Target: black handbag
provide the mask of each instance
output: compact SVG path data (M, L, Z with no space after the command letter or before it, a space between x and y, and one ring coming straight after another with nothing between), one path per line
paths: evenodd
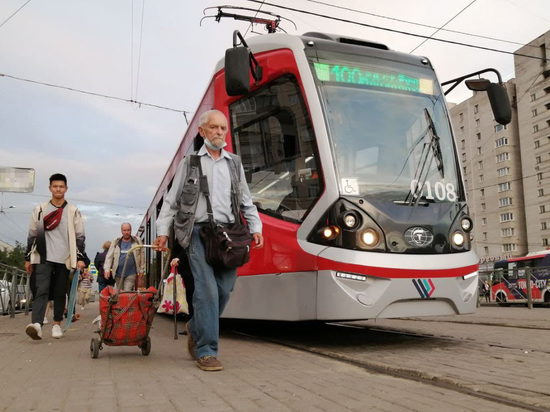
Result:
M248 228L244 223L238 209L238 201L236 193L233 187L233 177L232 180L231 198L233 215L235 216L235 223L229 225L225 224L219 224L214 220L212 207L210 199L207 178L203 175L199 159L200 176L200 188L206 199L209 221L200 229L199 234L205 248L206 261L211 266L217 268L237 268L242 266L248 262L250 257L250 247L254 238L250 233Z

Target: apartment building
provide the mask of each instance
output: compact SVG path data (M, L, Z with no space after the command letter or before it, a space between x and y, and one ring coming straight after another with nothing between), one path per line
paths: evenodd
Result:
M526 222L527 242L529 252L550 248L550 95L550 30L517 51L514 59L516 79L517 101L517 110L519 121L519 132L521 137L522 179L524 190ZM538 59L527 58L523 55L540 57Z
M518 50L514 60L516 77L505 84L512 106L512 121L504 127L495 122L486 93L477 92L469 99L450 108L450 112L461 166L466 186L471 215L474 221L473 246L479 257L482 268L491 267L493 261L516 256L521 256L550 247L550 163L550 65L547 61L546 52L550 59L550 30Z

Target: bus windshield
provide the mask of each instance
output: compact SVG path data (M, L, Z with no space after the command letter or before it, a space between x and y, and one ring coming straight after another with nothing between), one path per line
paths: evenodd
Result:
M326 118L339 185L340 194L348 196L372 197L397 203L439 202L453 202L463 200L452 136L442 94L432 69L361 56L319 51L314 57L310 57L310 66L316 80Z

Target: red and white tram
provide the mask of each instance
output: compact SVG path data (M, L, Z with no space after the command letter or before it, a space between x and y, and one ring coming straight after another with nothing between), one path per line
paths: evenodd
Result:
M202 112L214 108L223 111L231 123L227 149L241 155L250 190L264 225L265 248L252 251L250 262L238 271L239 278L223 317L230 318L285 320L344 320L472 313L476 309L478 258L470 247L471 222L444 95L428 58L395 52L380 44L317 33L307 33L302 36L271 34L251 38L246 42L237 31L234 37L235 45L218 64L207 90L155 195L142 224L142 236L148 244L155 238L155 221L178 164L184 155L193 151L199 117ZM504 107L504 113L494 113L499 122L509 122L509 107L490 95L495 108ZM491 83L487 88L490 93L499 84Z

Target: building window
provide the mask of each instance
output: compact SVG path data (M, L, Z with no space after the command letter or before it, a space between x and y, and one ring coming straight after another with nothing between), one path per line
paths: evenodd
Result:
M481 139L481 133L476 133L477 142L478 141L482 140Z
M537 140L533 143L535 144L535 148L539 148L540 146L540 142L541 141Z
M537 179L538 181L542 180L542 172L538 172L540 173L537 173Z
M489 254L489 249L486 245L484 248L484 254L487 255Z
M533 125L533 133L534 133L538 132L539 128L538 129L538 125Z
M509 144L508 139L507 137L503 137L496 140L496 147L498 148Z
M487 223L487 218L482 218L482 225L486 225Z
M460 130L460 134L464 134L464 130L465 130L463 125L462 127L461 125Z
M541 222L541 230L546 230L547 228L547 222Z
M464 153L462 153L462 161L466 161L466 154Z
M502 207L508 206L512 205L512 199L511 197L507 197L505 198L499 199L499 206Z
M477 119L475 120L476 126L477 127L481 126L480 125L480 119Z
M532 109L532 117L536 117L537 115L537 109L535 108L536 109Z
M507 191L511 189L511 183L509 182L505 182L498 185L498 191L500 192Z
M462 112L461 114L460 112L459 117L460 122L462 122L464 120L464 116Z
M482 236L483 238L483 240L487 240L487 232L483 232Z
M463 174L465 175L467 172L467 168L465 165L463 168Z
M479 108L477 104L474 106L474 114L477 114L479 112Z
M482 154L482 148L481 147L477 147L477 154L480 155Z
M514 236L514 228L503 228L505 229L501 229L501 237L507 237Z
M543 246L548 246L548 240L547 238L543 238L542 240Z
M505 252L511 252L516 251L517 245L515 244L503 244L502 247L502 251Z
M530 95L531 101L535 101L536 99L536 94L534 93Z
M481 203L481 210L482 212L486 211L486 205L485 203Z
M536 164L540 164L541 162L541 156L536 156Z
M484 198L485 194L485 189L480 189L480 197L483 198Z
M539 208L539 212L542 213L540 214L545 213L545 205L540 205Z
M495 133L496 131L497 133L501 131L506 130L506 126L504 125L498 124L494 126Z
M505 213L502 213L500 216L500 222L505 222L512 221L513 219L513 213L509 212Z
M461 149L464 150L465 148L465 141L463 138L461 141Z
M505 176L510 174L510 167L505 167L503 168L499 168L497 171L498 178L499 177Z
M479 170L483 169L483 161L479 161L478 164L478 168Z
M479 182L482 183L484 182L484 175L479 175Z
M538 189L538 195L539 197L543 197L544 195L544 189Z
M510 159L509 154L508 152L504 152L497 155L497 163L498 163L505 161Z

